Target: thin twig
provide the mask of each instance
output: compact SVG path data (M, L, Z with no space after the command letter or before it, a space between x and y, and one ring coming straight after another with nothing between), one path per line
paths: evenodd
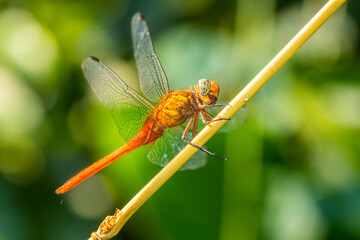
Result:
M235 114L269 79L311 36L346 0L329 0L323 7L295 36L248 84L219 114L216 118L229 118ZM96 233L92 233L90 240L105 240L114 237L120 230L127 221L153 194L188 160L198 149L188 145L170 162L121 210L116 210L114 216L108 216L99 227ZM194 139L192 143L202 146L224 125L226 121L220 121L208 124Z

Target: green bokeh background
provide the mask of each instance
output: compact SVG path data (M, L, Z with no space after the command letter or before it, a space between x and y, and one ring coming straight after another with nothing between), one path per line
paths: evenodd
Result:
M130 85L138 89L137 74L132 51L130 32L130 18L138 10L146 17L156 50L169 79L171 89L183 89L194 84L201 78L214 78L221 86L220 100L231 100L322 6L326 0L254 0L223 1L209 0L185 1L179 0L91 1L2 0L0 4L0 240L34 239L87 239L105 217L126 204L161 168L150 163L146 157L149 146L141 148L122 158L65 195L57 195L53 192L72 175L124 144L109 113L92 91L83 76L80 66L83 59L90 55L97 56L113 68ZM360 239L360 72L359 43L360 1L352 0L343 6L248 103L249 119L243 127L226 134L218 133L207 143L207 148L230 159L225 162L210 156L206 166L198 170L177 172L129 221L115 239L266 239L287 240Z

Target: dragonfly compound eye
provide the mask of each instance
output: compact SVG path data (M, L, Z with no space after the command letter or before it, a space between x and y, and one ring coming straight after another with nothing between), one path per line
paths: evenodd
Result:
M205 95L208 94L211 88L211 85L210 80L206 79L200 79L197 84L198 91L199 91L201 95Z

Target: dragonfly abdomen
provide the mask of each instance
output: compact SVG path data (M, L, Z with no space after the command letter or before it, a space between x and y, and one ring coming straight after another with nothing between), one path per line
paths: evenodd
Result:
M148 121L138 133L124 145L110 154L94 163L90 166L83 170L75 176L70 179L64 184L59 188L55 191L58 194L64 193L70 190L76 186L84 180L110 164L119 158L141 146L151 143L155 142L158 138L162 136L164 129L153 124L153 121ZM156 126L156 128L153 127Z

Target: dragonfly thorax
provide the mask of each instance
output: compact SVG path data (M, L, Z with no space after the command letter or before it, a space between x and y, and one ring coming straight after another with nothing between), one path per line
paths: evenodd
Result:
M208 105L216 103L216 102L218 98L219 91L219 87L217 83L214 80L210 79L200 79L196 85L194 89L194 90L197 95L202 101Z

